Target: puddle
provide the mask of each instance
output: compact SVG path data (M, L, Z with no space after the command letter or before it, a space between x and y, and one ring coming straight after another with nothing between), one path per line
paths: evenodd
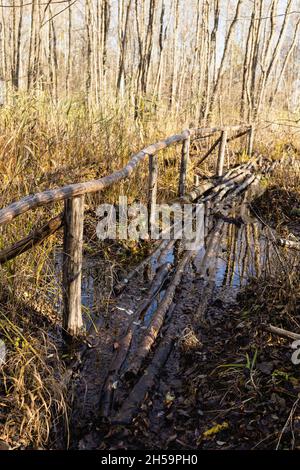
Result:
M257 223L243 225L239 227L229 224L225 224L219 253L216 261L217 263L215 281L217 287L227 286L238 287L244 286L251 277L258 277L263 273L268 273L276 255L273 244L267 237L267 230Z
M146 311L146 312L143 317L142 326L147 327L149 326L151 319L153 316L158 307L159 303L163 300L164 296L165 296L166 290L161 290L156 297L150 305L150 306Z
M278 268L280 252L286 258L291 258L291 262L295 262L295 253L288 252L280 248L275 247L271 239L272 235L269 229L265 227L244 208L237 213L231 214L232 222L224 221L218 243L212 248L209 257L207 252L209 240L214 231L212 217L206 214L204 225L206 229L205 245L194 258L193 265L196 271L195 276L200 273L205 273L205 277L218 289L228 287L235 291L247 284L251 278L266 275L271 271ZM109 273L105 260L96 260L86 257L83 262L82 285L82 299L84 323L86 330L95 322L99 323L99 315L103 317L103 300L110 297L112 280L105 272ZM165 244L164 251L159 253L151 260L150 267L152 278L156 270L165 263L176 264L179 248L177 242L168 248L169 243ZM168 280L138 320L139 327L147 327L165 294ZM55 271L59 285L61 276L62 252L58 250L55 255ZM62 304L58 286L57 293L51 293L53 303L58 311L62 312ZM245 223L234 223L242 212Z
M110 280L107 275L104 280L104 261L100 260L96 261L90 258L85 258L83 261L81 294L82 298L82 312L85 329L88 330L95 322L99 323L100 306L103 301L103 297L109 290ZM53 292L49 293L50 299L54 304L56 311L62 314L63 308L61 286L63 254L61 249L57 249L54 254L54 269L57 287Z

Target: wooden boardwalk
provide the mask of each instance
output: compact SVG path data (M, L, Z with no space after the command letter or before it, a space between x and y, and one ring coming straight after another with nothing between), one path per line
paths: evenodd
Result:
M204 155L200 155L196 165L200 165L219 147L216 170L216 176L222 180L225 152L228 143L243 136L248 134L248 144L245 150L250 157L253 151L254 129L251 125L246 126L216 127L189 129L148 146L133 155L125 167L99 179L80 183L76 183L55 189L47 190L33 195L29 195L5 207L0 210L0 226L7 224L19 216L39 207L54 204L64 200L64 212L47 222L40 228L33 231L26 237L11 246L0 251L0 263L2 264L18 256L42 242L59 229L64 228L63 292L64 300L63 330L68 338L78 335L82 327L81 298L81 281L84 214L84 199L87 194L96 193L131 177L140 164L148 157L149 163L149 173L148 196L150 217L149 222L153 224L155 216L155 208L157 195L158 169L157 161L159 152L172 146L182 145L181 160L179 167L179 176L178 197L183 198L186 191L186 179L189 169L190 158L189 154L191 142L206 136L217 135L217 139L210 149Z

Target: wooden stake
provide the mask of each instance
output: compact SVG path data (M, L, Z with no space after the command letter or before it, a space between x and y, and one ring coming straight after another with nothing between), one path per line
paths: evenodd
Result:
M225 155L225 152L227 140L227 130L223 130L221 134L221 139L219 149L218 159L217 166L217 176L220 177L223 175L223 171Z
M189 161L190 138L190 134L189 131L186 131L187 137L184 141L182 146L181 163L180 169L179 188L179 194L178 192L179 197L185 196L184 195L185 191L186 179Z
M82 264L83 231L84 213L84 196L80 196L65 200L65 215L64 238L63 276L63 297L64 303L63 326L64 332L70 337L78 335L83 324L82 320L81 303L81 286Z
M253 151L254 135L254 128L255 127L251 126L249 131L248 138L248 148L247 150L248 156L252 156Z
M154 230L156 218L156 212L157 192L158 170L158 160L157 155L149 155L149 183L148 194L149 222L149 230L151 234L153 229Z

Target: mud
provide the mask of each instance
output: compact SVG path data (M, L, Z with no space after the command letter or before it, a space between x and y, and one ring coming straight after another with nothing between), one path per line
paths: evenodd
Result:
M233 337L241 343L236 345L239 356L244 344L249 344L247 333L243 334L243 323L237 315L239 291L253 278L266 276L274 270L280 269L280 256L291 257L290 263L296 264L295 254L287 255L273 245L268 229L247 210L232 212L230 221L224 221L220 239L215 250L209 257L205 257L208 239L216 222L208 221L205 245L195 256L186 273L174 300L174 307L160 335L162 338L170 324L176 332L175 344L155 386L150 391L138 410L131 426L115 426L102 418L100 412L101 394L118 341L124 336L130 324L134 325L134 332L129 354L122 368L123 372L134 356L141 337L165 292L168 278L142 317L136 318L136 313L151 284L151 276L147 270L134 277L127 286L126 290L108 307L106 312L94 317L90 345L82 359L82 364L72 381L71 447L80 449L147 448L198 448L205 447L250 448L242 444L232 443L225 431L221 431L220 444L200 439L203 433L216 418L218 407L222 408L222 400L219 396L212 398L207 377L213 373L222 352ZM114 383L112 418L129 395L134 383L125 379L121 372L118 382ZM97 302L94 286L96 275L92 267L85 271L84 294L86 305L92 310ZM160 263L171 262L175 269L180 251L177 245L160 258ZM160 266L155 259L150 270L154 271ZM206 414L209 408L213 408L212 417ZM146 360L145 368L150 361L155 351ZM225 397L232 392L223 390Z

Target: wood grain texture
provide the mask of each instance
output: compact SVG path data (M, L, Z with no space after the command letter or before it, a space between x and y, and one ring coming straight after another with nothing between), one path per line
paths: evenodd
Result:
M149 221L149 229L152 234L155 226L156 218L156 209L157 195L158 173L158 159L157 155L149 155L149 176L148 199Z
M109 175L99 179L86 182L71 184L60 188L48 190L35 194L27 196L5 207L0 210L0 226L8 223L18 216L25 213L30 210L52 203L68 199L85 194L97 192L102 190L126 178L130 178L140 162L144 160L146 156L154 155L161 150L177 143L183 142L186 138L186 131L182 133L174 135L151 145L145 148L134 155L124 168L116 171ZM228 126L226 127L202 128L189 130L190 136L193 139L199 138L207 134L225 130L230 131L240 130L246 126Z
M33 231L26 237L12 245L11 247L4 249L0 251L0 264L3 264L29 250L33 247L43 242L47 238L53 234L62 227L63 217L63 212L49 221L40 228Z
M178 193L179 197L181 197L185 194L185 190L187 174L189 162L190 139L190 134L188 130L186 132L185 130L186 138L183 142L181 156L181 161L179 179L179 186Z
M224 161L225 157L225 153L227 141L227 131L225 130L223 130L221 136L221 138L219 146L219 151L217 165L217 169L216 173L218 177L222 177L223 173Z
M65 201L65 214L64 221L65 225L64 234L63 273L63 299L64 303L63 324L64 332L71 337L79 334L83 325L81 309L81 288L82 266L83 233L84 211L84 196L79 196Z

